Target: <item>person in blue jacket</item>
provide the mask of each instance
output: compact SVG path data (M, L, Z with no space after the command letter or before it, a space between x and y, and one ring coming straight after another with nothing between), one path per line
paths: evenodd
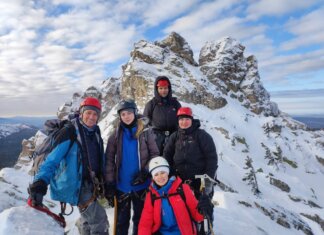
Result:
M148 168L148 164L149 160L160 153L156 144L153 131L147 127L148 122L147 118L143 117L137 113L137 106L134 100L130 99L125 99L120 101L117 107L117 112L119 116L119 121L118 125L108 139L106 151L106 191L106 197L109 202L114 201L114 196L117 199L116 204L116 234L121 235L127 235L130 226L131 212L132 211L133 230L132 235L138 235L138 225L143 207L146 190L150 184Z
M50 185L51 199L67 203L78 206L81 216L79 220L79 230L81 234L108 234L109 225L106 213L103 207L98 203L97 198L101 192L99 183L104 179L104 171L105 161L103 143L98 125L97 124L101 111L101 105L98 99L91 97L87 97L82 102L80 106L80 116L71 120L72 125L61 129L59 133L55 138L55 142L56 146L41 165L38 172L35 176L33 183L29 186L29 191L33 206L42 206L43 197L47 191L47 186ZM74 141L71 138L72 134L77 135ZM73 144L70 146L72 140Z

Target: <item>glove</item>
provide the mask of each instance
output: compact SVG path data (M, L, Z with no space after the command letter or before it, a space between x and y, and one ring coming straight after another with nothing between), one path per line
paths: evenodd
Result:
M116 186L113 184L107 184L106 182L105 187L105 197L107 200L110 207L113 208L114 206L114 197L116 194Z
M198 206L198 210L200 214L209 216L209 218L212 218L213 213L213 209L214 205L212 203L210 199L207 195L201 195L199 199Z
M42 180L38 180L34 182L29 186L28 191L30 195L30 197L32 201L32 206L41 206L43 205L42 200L43 202L43 196L46 195L47 191L47 184Z
M141 171L136 174L135 174L134 178L132 182L132 186L135 186L140 185L144 183L145 183L149 176L149 173L145 170L143 170Z

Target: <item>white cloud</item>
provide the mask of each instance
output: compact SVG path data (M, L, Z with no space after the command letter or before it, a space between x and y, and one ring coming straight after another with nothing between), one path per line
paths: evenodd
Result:
M254 20L255 20L262 16L282 16L285 14L293 12L298 10L302 10L306 8L310 7L316 4L317 3L321 2L321 0L306 0L308 1L302 0L261 0L259 1L251 1L251 3L247 9L247 14L249 19Z
M157 25L162 22L175 17L176 16L180 15L184 12L193 8L198 1L198 0L175 1L171 0L168 1L164 0L159 0L157 1L150 1L148 2L148 6L145 10L143 14L143 17L144 25L150 26L154 26Z
M189 31L193 29L197 29L220 19L221 14L225 11L231 8L240 1L237 0L223 0L217 1L207 2L199 5L195 8L188 14L175 20L170 26L165 29L166 32L174 31L179 32Z
M297 37L283 43L282 42L281 48L284 50L289 50L304 46L310 46L318 44L324 45L324 24L321 22L324 22L324 7L321 8L313 11L305 15L300 18L295 18L290 20L285 26L287 30Z

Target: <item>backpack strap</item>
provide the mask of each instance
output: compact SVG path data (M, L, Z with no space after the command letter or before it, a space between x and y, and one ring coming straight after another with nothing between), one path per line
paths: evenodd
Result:
M156 194L152 193L152 191L150 190L152 205L154 205L154 201L158 199L165 198L169 199L169 197L173 196L180 195L182 199L185 203L186 205L186 199L182 186L182 184L177 188L175 193L165 194L161 196L157 196Z

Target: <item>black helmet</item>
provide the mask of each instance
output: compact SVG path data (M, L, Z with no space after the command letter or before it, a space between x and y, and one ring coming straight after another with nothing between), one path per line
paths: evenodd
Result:
M134 109L134 114L138 113L137 112L137 105L136 105L134 100L132 99L125 99L120 101L117 107L117 111L119 115L120 111L127 109Z

